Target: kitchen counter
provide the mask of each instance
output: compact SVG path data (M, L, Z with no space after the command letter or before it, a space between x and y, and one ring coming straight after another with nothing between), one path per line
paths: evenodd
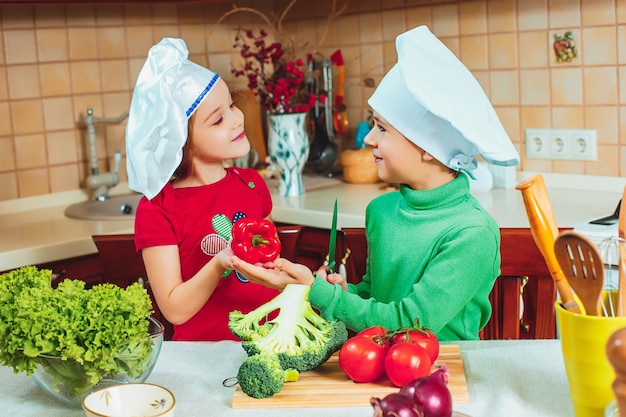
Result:
M518 341L459 341L469 394L469 403L455 404L453 409L473 417L525 417L529 416L558 417L574 416L559 340L540 340ZM232 409L232 399L234 388L222 387L222 381L235 375L239 366L246 355L238 342L165 342L155 368L147 381L169 387L176 396L176 415L188 417L212 416L229 417L277 417L286 416L315 417L319 416L368 417L373 415L373 408L368 404L358 407L316 407L294 409L284 408ZM54 417L79 417L85 415L82 410L69 409L44 394L31 379L22 374L14 375L11 368L0 366L0 401L3 415L15 417L39 416Z
M95 221L67 218L64 213L66 206L89 199L82 189L67 192L0 202L0 271L36 264L96 253L96 248L91 239L92 234L133 233L133 219ZM368 184L349 184L336 179L318 177L305 177L306 194L294 197L282 197L277 195L276 184L270 183L274 206L272 217L276 222L306 225L328 229L331 223L333 202L338 199L338 227L363 227L365 207L374 198L391 190L382 183ZM558 227L571 227L582 222L611 214L620 199L626 182L626 178L579 176L544 174ZM529 227L520 192L514 189L495 188L488 192L472 192L502 228ZM127 184L120 184L113 190L112 195L128 193ZM535 173L518 173L519 182Z

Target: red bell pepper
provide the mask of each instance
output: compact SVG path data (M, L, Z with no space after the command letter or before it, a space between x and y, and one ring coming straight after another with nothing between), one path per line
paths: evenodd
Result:
M277 236L276 229L272 222L265 220L255 220L244 218L234 224L232 230L232 235L231 248L236 256L249 263L266 262L272 261L279 256L281 248L281 243Z

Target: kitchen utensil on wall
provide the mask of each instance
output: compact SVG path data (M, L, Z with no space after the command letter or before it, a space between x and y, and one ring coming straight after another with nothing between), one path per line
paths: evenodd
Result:
M333 64L335 64L337 72L337 84L333 116L333 126L336 133L344 135L348 133L349 123L346 107L343 101L344 97L345 73L344 61L341 50L337 49L331 56L330 59Z
M335 141L332 114L332 80L330 61L324 60L319 64L316 62L310 65L312 90L316 98L316 102L312 113L314 121L313 126L314 132L309 154L308 165L315 173L325 175L329 174L338 157L339 153L338 147ZM320 90L320 75L322 84L324 89ZM321 70L318 68L321 64Z
M574 297L570 286L554 253L554 243L556 238L559 233L549 197L543 177L540 173L523 181L516 186L516 189L521 191L530 226L532 236L547 265L549 271L557 289L561 302L561 306L566 309L576 313L580 313L580 309Z
M573 231L564 231L555 239L554 249L555 255L570 285L582 303L587 315L601 316L601 298L604 287L604 263L596 246L587 238L581 234Z

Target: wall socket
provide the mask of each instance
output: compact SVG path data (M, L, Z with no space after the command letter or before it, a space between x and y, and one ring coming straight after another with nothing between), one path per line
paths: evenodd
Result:
M592 129L526 129L525 135L526 153L526 158L565 160L597 161L597 131Z

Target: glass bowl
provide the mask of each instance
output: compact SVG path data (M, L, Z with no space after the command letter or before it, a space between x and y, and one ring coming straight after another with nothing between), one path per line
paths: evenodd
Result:
M151 347L147 356L142 358L126 356L115 359L121 369L130 363L132 370L140 370L138 374L134 372L133 376L126 372L119 372L114 375L106 375L94 384L84 370L81 364L73 360L64 360L58 356L40 355L40 362L38 367L31 377L40 388L51 397L70 407L80 408L82 399L88 394L98 389L114 385L125 384L131 382L144 382L152 372L158 358L163 340L165 328L159 321L151 317L149 327L151 342Z

